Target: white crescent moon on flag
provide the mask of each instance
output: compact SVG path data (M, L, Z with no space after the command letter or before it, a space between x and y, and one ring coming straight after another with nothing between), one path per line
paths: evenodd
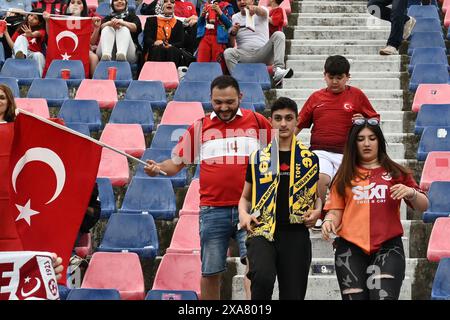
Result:
M26 293L24 291L22 287L21 292L22 296L26 298L31 295L35 293L41 286L41 281L40 279L35 277L34 279L36 280L36 284L34 288Z
M78 39L77 35L70 31L65 30L65 31L60 32L56 37L56 42L59 50L59 41L64 38L67 37L71 38L75 43L75 46L73 50L74 51L77 49L78 45Z
M33 161L39 161L43 162L47 164L51 167L55 174L56 178L56 188L55 192L53 196L46 204L48 204L55 200L60 194L64 186L66 177L66 173L64 165L61 159L56 153L49 149L45 148L36 147L28 150L25 153L19 160L14 168L12 175L12 183L14 191L16 192L16 181L18 176L26 164Z

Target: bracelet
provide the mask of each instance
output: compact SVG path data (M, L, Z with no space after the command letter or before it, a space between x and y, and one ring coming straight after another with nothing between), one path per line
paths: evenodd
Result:
M326 218L322 221L324 222L329 221L333 223L333 220L329 218L328 219Z
M412 196L409 198L405 197L405 199L409 201L413 201L415 200L417 196L417 192L415 188L413 188L414 192Z

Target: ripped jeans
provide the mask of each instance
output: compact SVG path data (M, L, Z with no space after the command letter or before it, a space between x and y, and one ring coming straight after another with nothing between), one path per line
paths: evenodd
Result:
M340 287L341 295L343 300L398 300L402 283L405 276L405 258L402 240L400 236L384 242L381 248L375 253L368 255L360 248L342 238L336 238L335 243L336 247L335 258L335 265L338 282Z

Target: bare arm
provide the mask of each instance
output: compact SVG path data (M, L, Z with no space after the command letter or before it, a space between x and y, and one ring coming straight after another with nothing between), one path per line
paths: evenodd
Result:
M261 7L253 5L252 5L248 6L248 7L250 15L256 14L257 15L261 17L267 17L268 15L267 11Z
M178 164L176 164L172 159L168 159L160 163L158 163L152 160L146 160L147 164L144 168L145 173L150 176L154 177L160 173L160 171L164 171L168 176L172 176L176 174L181 170L183 169L185 165L184 163Z
M328 240L330 240L330 234L331 232L335 234L341 229L341 225L343 210L330 210L325 217L324 221L322 225L322 235L323 239Z
M239 215L239 219L241 228L246 229L246 230L251 232L252 231L252 227L251 225L253 221L256 224L258 224L257 218L249 214L251 207L251 194L252 184L246 181L241 196L238 207Z
M422 212L426 211L428 207L429 203L427 196L424 194L416 191L414 188L406 186L402 184L397 184L392 186L390 192L391 190L391 196L394 200L398 200L403 199L408 200L413 208Z

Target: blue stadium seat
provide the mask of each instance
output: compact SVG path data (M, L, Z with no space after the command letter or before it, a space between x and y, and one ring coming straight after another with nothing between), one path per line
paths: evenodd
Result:
M197 164L194 175L192 179L199 179L200 177L200 164Z
M241 102L240 105L241 108L244 109L253 110L251 111L255 112L255 108L253 104L254 103L246 102Z
M88 124L82 123L65 123L65 125L69 128L85 135L90 136L90 132Z
M120 300L120 296L119 292L115 289L95 289L79 288L77 289L72 289L68 295L66 300Z
M419 112L415 122L415 134L421 135L425 127L450 127L450 104L435 104L437 105L429 104L423 104Z
M167 159L171 158L171 149L158 149L150 148L146 150L140 160L146 161L148 158L157 162L161 162ZM183 187L186 185L187 175L187 170L188 169L184 168L174 176L167 176L159 175L153 178L170 179L174 188L179 187ZM149 176L144 172L142 164L138 164L136 171L135 177L144 178L149 178Z
M208 63L202 62L203 63L196 62L192 62L189 66L188 70L184 76L183 81L212 81L217 77L223 74L220 64L216 62L206 62Z
M450 300L450 258L444 258L440 260L434 279L432 288L431 297L434 300Z
M409 85L409 89L411 92L415 92L420 84L435 84L448 83L449 79L448 66L441 64L428 63L422 64L420 63L415 65L410 81Z
M450 213L450 181L436 181L432 182L428 192L429 204L428 210L423 213L423 222L428 223L434 223L435 220L440 217L449 217Z
M5 60L5 55L4 50L3 43L0 42L0 67L4 64Z
M442 26L440 20L439 20L432 18L416 18L416 23L412 31L412 35L413 34L417 32L441 32L442 34Z
M119 100L113 110L110 118L109 123L136 124L140 124L144 132L148 133L152 131L154 124L152 106L149 101L139 100Z
M198 300L198 297L195 291L183 290L150 290L147 294L145 300Z
M134 177L127 189L122 206L119 212L124 213L150 213L155 219L172 220L175 216L176 209L175 194L171 182L167 179L138 178Z
M253 104L257 112L258 111L262 111L264 110L266 105L265 102L265 97L263 92L261 86L255 83L241 82L239 84L240 90L243 95L242 102L248 102Z
M424 0L408 0L408 7L409 7L413 5L422 5L422 1ZM431 0L430 3L431 4L437 6L437 4L436 0Z
M238 63L231 73L234 78L241 82L246 82L257 83L261 86L263 90L269 90L271 87L271 80L269 74L267 70L267 65L263 63Z
M19 98L20 96L20 91L17 79L12 77L2 77L4 76L0 77L0 84L4 84L6 85L12 90L14 97Z
M187 101L192 102L197 101L202 103L204 109L212 109L211 101L210 88L211 83L208 81L182 81L179 85L175 92L173 99L175 101Z
M97 100L75 100L67 99L62 105L60 109L58 117L63 119L67 123L83 123L88 124L90 131L99 131L101 128L101 120L100 109Z
M167 100L165 90L162 81L140 81L136 80L131 82L126 92L125 100L143 100L151 102L153 109L164 109L167 104Z
M42 98L46 99L49 107L56 106L61 106L65 100L69 99L68 87L65 81L61 79L35 79L32 83L27 94L27 98Z
M438 20L440 19L438 9L436 6L432 6L426 5L425 6L419 5L413 5L408 8L408 16L411 16L416 18L433 18Z
M446 49L446 48L443 36L441 32L415 32L411 37L408 49L408 54L410 57L413 53L414 49L419 48L423 48L438 47Z
M111 182L108 178L97 178L96 180L98 187L99 194L99 198L101 205L101 210L100 219L108 219L112 213L117 212L113 188Z
M159 125L156 131L151 144L151 148L156 149L167 149L172 150L178 142L180 138L184 133L188 126L184 125Z
M96 14L101 15L99 16L104 17L110 14L111 13L111 9L110 4L108 1L100 2L96 10Z
M129 252L133 252L137 254L142 258L155 258L158 253L159 248L157 232L153 216L149 214L127 214L122 213L118 214L112 214L109 219L106 228L102 241L97 250L101 252L120 252L124 251Z
M30 86L34 79L40 78L39 72L38 65L36 61L31 59L19 59L7 58L1 70L0 76L5 77L10 77L18 79L20 85L25 85Z
M93 75L93 79L97 79L108 80L108 68L113 67L117 68L115 83L116 87L123 87L121 88L127 87L133 79L130 65L128 61L100 61L96 67L95 71Z
M442 64L448 67L448 59L446 54L446 50L443 48L439 48L419 48L415 49L413 53L408 67L408 72L412 73L415 65L421 63L431 63Z
M417 154L417 159L420 161L424 161L430 151L450 151L450 127L426 127L423 132L419 144Z
M78 87L83 79L85 79L85 72L84 67L82 61L78 60L53 60L50 65L47 71L45 78L54 79L61 79L61 69L70 69L70 79L65 80L69 87Z

